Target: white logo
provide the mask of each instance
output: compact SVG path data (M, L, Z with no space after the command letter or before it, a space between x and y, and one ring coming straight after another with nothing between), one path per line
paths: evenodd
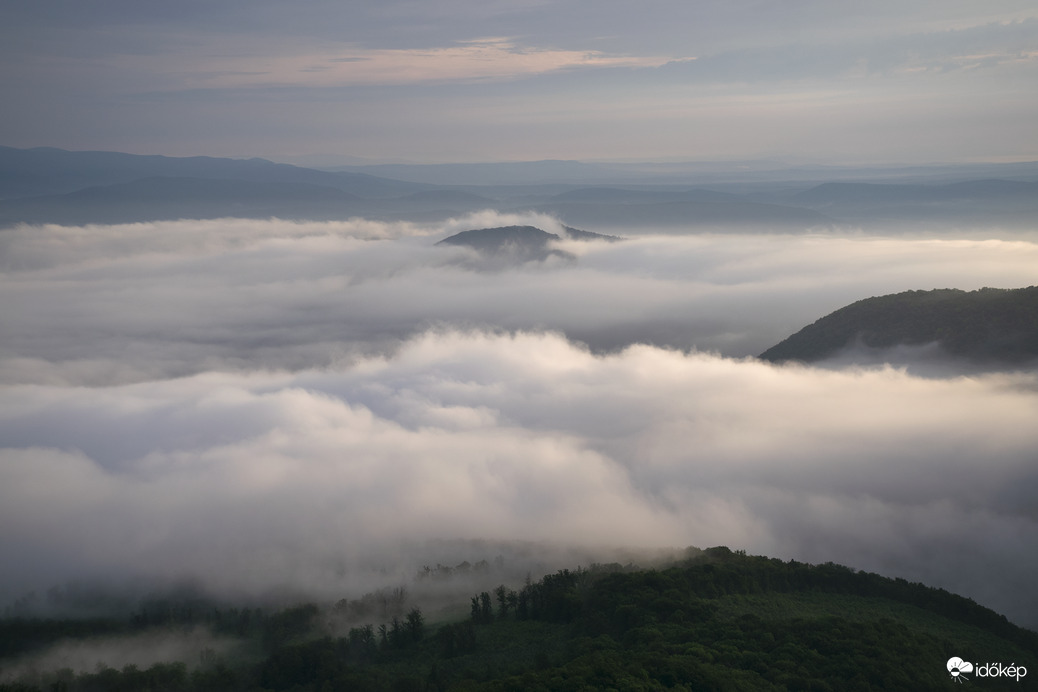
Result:
M958 657L952 657L947 662L947 668L953 680L961 683L962 679L967 679L963 673L972 673L974 669L972 663L964 661Z
M964 673L974 673L979 678L998 678L1002 677L1015 678L1017 682L1028 674L1027 668L1023 666L1016 666L1014 662L1007 666L1001 663L989 663L979 664L975 667L972 663L964 661L959 657L953 657L948 659L946 667L952 679L958 682L969 679Z

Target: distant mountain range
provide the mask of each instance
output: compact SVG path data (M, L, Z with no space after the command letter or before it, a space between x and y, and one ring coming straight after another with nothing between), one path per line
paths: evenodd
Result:
M939 164L900 166L846 166L787 162L779 160L644 162L586 162L570 160L543 160L514 162L425 164L402 163L382 164L358 163L331 167L326 170L355 172L402 180L440 185L521 186L552 184L572 185L625 186L642 185L680 187L721 184L751 185L797 181L804 190L825 181L888 183L942 184L981 179L1038 180L1038 162Z
M690 227L711 227L726 230L752 229L757 232L766 230L784 232L837 225L837 220L812 209L751 201L735 195L726 195L705 190L693 190L683 193L643 193L634 196L628 189L594 189L596 197L578 201L569 201L566 194L557 196L537 206L537 211L550 214L566 223L614 228L646 226L665 229L684 229ZM616 200L607 195L611 192L616 193ZM640 195L644 201L634 201Z
M960 224L964 222L983 223L987 221L1033 226L1038 217L1038 182L994 179L984 179L941 185L844 183L826 183L794 195L788 201L843 220L862 222L928 220Z
M136 155L114 152L68 151L52 148L19 149L0 146L0 199L45 195L58 195L86 188L128 183L145 178L193 178L207 180L233 180L242 182L317 185L336 189L366 198L387 198L435 188L431 185L392 180L361 173L319 171L255 158L246 160L208 157L176 157Z
M876 349L937 343L950 355L988 363L1021 364L1038 360L1038 286L1016 289L985 288L969 292L953 289L906 292L861 300L825 316L762 353L760 358L774 362L791 361L813 362L830 358L855 345Z
M562 239L559 235L547 232L532 226L509 226L471 230L458 233L439 241L436 245L453 245L473 248L485 256L519 263L529 261L542 261L553 256L572 259L573 255L558 249L551 248L550 243ZM564 227L566 239L583 241L598 240L612 242L622 239L616 236L609 236L568 227Z
M686 164L607 165L565 161L523 162L508 164L445 164L439 168L389 165L335 171L311 169L259 159L145 156L113 152L76 152L50 148L18 149L0 146L0 227L21 223L111 223L188 218L279 218L324 220L360 217L388 220L436 221L481 210L548 213L566 224L636 232L749 231L793 232L849 225L862 226L928 222L1032 228L1038 216L1038 165L1020 164L941 170L1004 173L1015 179L981 179L942 184L921 184L906 171L887 172L905 182L886 184L859 182L812 182L797 178L781 184L772 175L766 183L734 184L723 174L708 188L663 182L686 179L689 171L706 181L709 167ZM846 177L849 170L814 168L811 175ZM417 169L442 182L434 183L388 177L413 178ZM918 175L929 181L938 169L921 169Z

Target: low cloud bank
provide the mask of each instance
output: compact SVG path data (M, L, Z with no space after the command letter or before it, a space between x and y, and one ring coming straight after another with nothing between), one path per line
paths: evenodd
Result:
M341 367L297 372L218 373L95 389L49 385L9 386L0 413L1 553L20 557L7 575L9 589L76 577L189 576L224 594L253 594L287 585L327 597L351 588L358 574L408 562L403 546L446 539L529 540L558 545L653 547L726 544L784 558L840 562L963 592L1025 624L1038 624L1038 600L1030 580L1038 566L1038 516L1031 501L1037 488L1038 380L1033 373L925 380L894 369L835 372L635 346L613 355L595 355L554 333L427 332L385 357L361 358Z
M210 371L248 371L259 368L296 370L330 365L343 357L382 354L431 327L454 326L559 331L601 353L640 343L740 357L759 353L819 317L861 298L910 289L1016 287L1035 284L1038 244L1029 241L908 239L855 236L638 236L621 243L560 243L577 261L531 262L495 273L470 270L471 250L434 246L435 241L464 229L526 223L557 232L558 223L546 217L482 213L436 225L394 224L360 220L320 223L234 220L186 221L76 228L24 227L0 233L0 313L5 329L0 339L0 382L102 385L190 375Z
M554 231L551 219L485 214L436 225L219 220L73 228L25 227L0 234L0 551L5 565L0 596L8 600L72 580L193 579L221 596L247 598L281 590L323 598L353 597L412 576L421 565L492 559L501 546L533 545L549 569L569 556L614 558L616 548L660 549L722 544L788 559L841 562L962 592L1024 624L1038 627L1038 517L1032 500L1038 490L1038 379L1034 373L915 376L904 369L776 366L741 357L761 351L810 321L859 298L910 289L1033 285L1038 244L1022 241L824 236L640 236L621 243L561 243L576 261L530 263L496 272L471 270L466 248L434 247L435 240L465 229L527 222Z

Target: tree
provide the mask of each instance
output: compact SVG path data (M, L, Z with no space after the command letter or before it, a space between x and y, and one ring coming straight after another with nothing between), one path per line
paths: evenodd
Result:
M410 610L406 615L405 629L410 636L411 641L416 642L420 641L424 635L424 620L421 611L417 607Z
M481 622L485 623L489 623L493 621L492 603L490 594L484 591L480 595L480 602Z

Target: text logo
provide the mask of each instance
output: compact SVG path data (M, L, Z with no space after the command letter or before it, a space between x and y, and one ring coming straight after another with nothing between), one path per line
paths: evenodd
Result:
M953 657L947 660L946 667L952 679L959 682L970 679L964 674L973 673L978 678L1014 678L1018 682L1027 675L1027 668L1023 666L1016 666L1014 662L1008 665L1000 663L979 663L975 666L959 657Z

